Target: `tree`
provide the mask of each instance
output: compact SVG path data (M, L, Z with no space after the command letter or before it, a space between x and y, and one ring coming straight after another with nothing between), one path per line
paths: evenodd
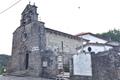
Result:
M0 75L4 73L4 67L0 67Z
M115 29L114 30L110 30L107 32L99 34L96 34L97 36L107 40L110 41L116 41L120 42L120 30L118 29L119 30Z

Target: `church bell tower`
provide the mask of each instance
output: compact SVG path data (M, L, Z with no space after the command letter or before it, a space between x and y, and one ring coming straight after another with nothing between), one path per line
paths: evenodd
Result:
M38 17L37 8L35 5L34 3L34 5L30 5L30 2L26 7L22 13L21 22L22 27L24 25L26 25L34 21L38 21Z
M41 76L42 70L42 60L41 62L42 55L41 55L43 52L46 46L46 44L45 29L44 22L38 21L38 17L37 8L35 5L28 4L24 10L23 11L21 15L20 27L17 28L13 34L13 38L12 51L12 56L10 64L8 67L7 72L11 74L12 75L16 75L20 76L24 75L25 77L25 75L34 76Z

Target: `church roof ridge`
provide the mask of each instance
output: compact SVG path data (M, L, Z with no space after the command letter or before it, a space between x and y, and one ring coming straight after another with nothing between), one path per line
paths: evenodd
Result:
M57 33L57 34L67 36L73 38L77 40L83 40L87 42L89 41L89 40L81 38L77 36L74 36L74 35L63 32L56 30L48 28L45 28L47 31Z

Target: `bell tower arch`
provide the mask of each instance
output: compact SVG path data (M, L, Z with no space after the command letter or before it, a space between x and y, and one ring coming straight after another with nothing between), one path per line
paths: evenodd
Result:
M21 25L24 26L34 21L38 21L38 15L37 10L37 6L34 5L36 4L32 5L29 3L24 10L21 15Z

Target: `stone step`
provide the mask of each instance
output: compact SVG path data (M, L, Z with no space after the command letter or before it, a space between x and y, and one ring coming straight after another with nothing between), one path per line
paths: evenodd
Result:
M17 71L13 73L12 73L9 75L16 76L25 76L26 72L27 74L27 69L25 72L25 70L23 71Z

